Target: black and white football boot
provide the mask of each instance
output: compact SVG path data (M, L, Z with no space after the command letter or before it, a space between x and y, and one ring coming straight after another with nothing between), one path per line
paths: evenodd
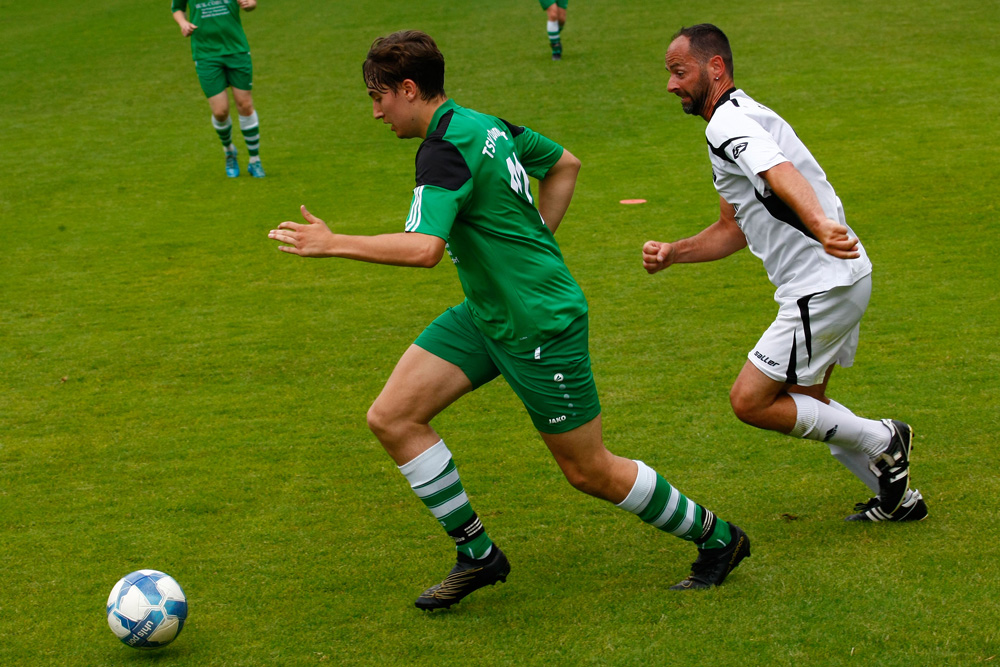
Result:
M912 442L913 430L909 425L901 421L883 418L882 422L891 432L890 442L886 450L871 460L869 467L879 480L879 504L878 509L884 516L891 516L900 506L906 496L906 492L909 487L909 458Z
M909 491L902 503L892 515L886 515L879 509L880 501L877 495L866 502L855 504L855 513L845 518L846 521L874 522L889 521L901 522L908 521L921 521L928 516L927 506L919 491L915 489Z

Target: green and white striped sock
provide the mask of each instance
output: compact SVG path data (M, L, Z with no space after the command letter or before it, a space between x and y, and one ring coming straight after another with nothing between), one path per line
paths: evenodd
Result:
M547 32L552 52L555 54L561 53L560 30L560 25L558 21L547 21Z
M440 441L411 461L399 467L400 472L405 476L414 491L448 533L455 541L458 551L472 558L479 559L489 555L493 545L478 517L472 509L450 452L444 442Z
M705 548L719 548L727 546L732 538L727 521L718 520L712 512L687 498L656 472L641 461L635 461L638 466L638 474L632 489L625 499L616 505L636 515L646 523Z
M227 117L225 121L221 122L216 119L213 114L211 117L212 124L220 139L224 148L228 151L232 148L232 121Z
M260 137L258 116L255 110L251 115L247 116L240 115L239 120L240 128L246 143L247 149L251 162L259 160L259 151Z

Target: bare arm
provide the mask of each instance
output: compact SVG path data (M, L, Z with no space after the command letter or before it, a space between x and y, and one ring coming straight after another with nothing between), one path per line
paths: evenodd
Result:
M858 240L849 236L847 228L838 222L827 217L821 206L813 188L802 174L789 162L783 162L759 174L767 181L772 191L791 208L822 245L827 254L843 259L853 259L859 256L857 244Z
M735 221L735 208L720 196L720 216L718 220L694 236L671 243L652 241L647 241L643 247L643 267L648 273L653 274L666 268L675 263L692 263L714 261L728 256L747 246L746 237Z
M197 26L189 22L185 12L179 10L172 13L173 18L178 24L184 37L189 37L197 28Z
M556 164L552 166L544 178L539 181L538 210L544 222L551 232L554 234L565 214L572 198L581 162L566 149Z
M300 210L308 224L303 224L287 221L281 223L267 235L271 238L288 245L279 246L279 250L304 257L337 257L389 265L431 268L436 265L444 254L445 240L432 235L417 233L395 233L370 236L334 234L324 222L310 213L303 205Z

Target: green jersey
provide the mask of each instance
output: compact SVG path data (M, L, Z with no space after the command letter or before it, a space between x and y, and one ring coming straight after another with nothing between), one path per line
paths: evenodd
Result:
M196 60L238 53L248 53L250 49L240 18L240 8L237 0L193 0L190 4L187 0L172 0L172 13L178 11L186 11L190 5L189 21L198 27L190 36L193 58Z
M462 107L449 99L435 113L416 156L416 186L405 230L444 238L448 252L456 267L475 325L487 336L515 353L531 350L565 330L569 324L588 311L584 294L566 267L558 245L534 205L528 175L541 179L563 154L562 147L532 130Z

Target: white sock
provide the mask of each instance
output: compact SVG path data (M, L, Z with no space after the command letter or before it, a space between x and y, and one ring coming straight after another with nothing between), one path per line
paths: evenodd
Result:
M642 461L634 460L638 467L636 479L631 490L624 500L616 504L616 506L632 513L636 513L645 508L655 489L656 483L656 473Z
M860 480L877 496L879 490L878 479L871 470L869 466L869 457L864 452L849 450L831 442L828 443L831 453L835 459L843 465ZM851 415L855 414L846 407L831 399L829 403L829 407Z
M558 41L560 37L560 25L558 21L547 21L547 31L550 41Z
M443 472L452 456L442 439L430 448L398 468L410 484L412 489L427 483L434 479Z
M248 116L239 115L239 123L248 151L250 158L250 162L259 162L259 155L260 137L258 116L256 110Z
M789 393L796 405L797 415L795 426L789 436L821 441L835 444L847 450L862 452L872 459L887 449L891 436L889 429L879 421L859 417L848 411L839 410L804 394Z
M239 122L241 129L251 128L259 124L258 114L257 114L256 109L253 113L247 116L239 115Z

